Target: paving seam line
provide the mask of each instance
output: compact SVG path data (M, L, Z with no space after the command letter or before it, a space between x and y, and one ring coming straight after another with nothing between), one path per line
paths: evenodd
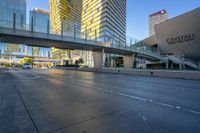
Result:
M39 129L36 124L31 115L30 110L29 112L28 108L25 103L21 95L21 94L18 89L14 81L12 75L11 77L11 73L9 73L9 75L11 79L11 81L14 87L16 92L17 92L18 96L20 99L27 113L35 128L37 132L38 133L40 133Z

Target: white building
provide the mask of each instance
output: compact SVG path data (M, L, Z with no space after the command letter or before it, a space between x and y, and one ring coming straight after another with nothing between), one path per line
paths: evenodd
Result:
M166 10L161 10L161 11L154 13L149 16L149 36L151 36L155 35L155 25L160 24L158 23L165 22L167 19L168 21L168 14Z

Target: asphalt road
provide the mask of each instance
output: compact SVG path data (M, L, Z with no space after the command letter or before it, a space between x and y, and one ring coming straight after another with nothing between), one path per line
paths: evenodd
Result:
M148 77L99 73L58 70L28 70L12 69L9 71L0 70L0 133L200 133L200 81L196 80L173 79L165 78Z

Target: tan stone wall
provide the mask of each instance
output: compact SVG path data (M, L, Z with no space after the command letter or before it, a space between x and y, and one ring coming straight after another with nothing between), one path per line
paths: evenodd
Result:
M134 55L125 55L124 57L123 55L124 64L124 68L127 69L133 69L134 57Z
M184 58L193 59L198 60L200 57L200 51L199 53L200 45L200 8L198 8L196 9L191 11L184 14L171 19L163 23L156 25L155 29L156 33L156 39L158 43L158 46L161 51L166 54L168 53L173 54L177 56L184 56ZM185 41L182 37L184 38L188 36L193 36L191 35L195 34L195 39L189 41ZM169 43L169 40L176 40L176 42L172 44ZM178 37L178 41L177 39Z
M93 52L94 64L94 68L99 69L101 69L103 64L102 63L102 59L103 55L102 57L102 51L95 51Z

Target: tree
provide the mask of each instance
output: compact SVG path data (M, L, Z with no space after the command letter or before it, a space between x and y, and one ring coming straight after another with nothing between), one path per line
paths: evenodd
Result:
M26 57L24 57L24 58L20 60L20 65L22 65L26 63L32 64L33 63L32 58Z
M80 65L84 64L84 60L81 58L79 58L78 63Z
M79 65L79 61L77 59L75 62L75 65Z

